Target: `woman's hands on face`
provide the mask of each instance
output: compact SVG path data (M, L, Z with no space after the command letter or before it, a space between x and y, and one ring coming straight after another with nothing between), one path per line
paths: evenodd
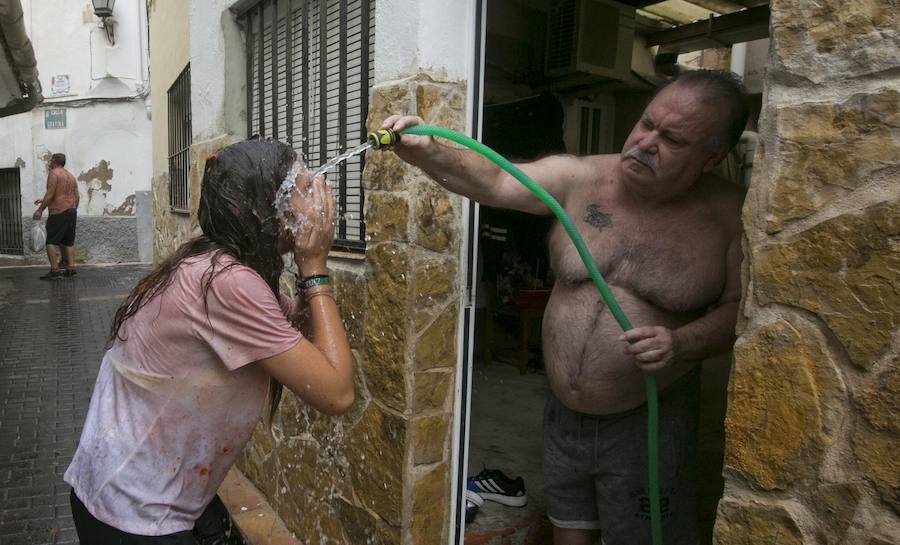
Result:
M331 189L322 176L310 180L310 172L299 173L295 181L296 189L290 193L290 206L292 214L291 220L295 223L293 252L295 261L302 276L326 273L327 254L333 242L335 225L335 204Z

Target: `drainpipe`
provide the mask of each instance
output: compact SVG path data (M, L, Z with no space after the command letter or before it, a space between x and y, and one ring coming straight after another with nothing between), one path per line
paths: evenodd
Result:
M17 78L23 97L19 99L15 99L0 109L0 117L29 111L43 100L34 51L25 29L23 11L19 0L0 0L0 46L5 46L0 54L6 54L11 62L11 67Z

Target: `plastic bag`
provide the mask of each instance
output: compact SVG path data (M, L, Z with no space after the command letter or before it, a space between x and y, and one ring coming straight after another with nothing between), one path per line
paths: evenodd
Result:
M46 237L46 229L44 223L40 221L37 221L33 223L31 242L31 249L35 252L43 251L45 247Z

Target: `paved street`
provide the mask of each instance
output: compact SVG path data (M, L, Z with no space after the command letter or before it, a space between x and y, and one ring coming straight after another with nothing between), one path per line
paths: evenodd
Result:
M62 479L76 446L113 315L118 305L139 278L149 271L149 265L123 265L102 267L81 267L76 277L50 281L38 280L46 269L32 267L0 268L0 545L32 545L77 543L69 507L69 488Z

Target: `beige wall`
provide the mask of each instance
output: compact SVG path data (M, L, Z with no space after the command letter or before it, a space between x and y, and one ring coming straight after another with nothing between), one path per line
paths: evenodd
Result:
M744 210L746 268L741 334L737 343L726 424L726 488L719 506L714 542L722 545L787 544L880 545L900 543L900 330L900 54L900 18L895 4L878 0L826 1L776 0L772 2L770 63L767 69L755 169Z
M151 80L150 91L152 110L152 154L153 230L154 234L153 245L154 263L177 246L176 241L183 242L190 233L189 217L169 211L168 173L168 124L167 91L190 60L189 21L189 3L181 0L152 0L148 4Z
M154 0L148 4L150 52L150 64L152 68L151 90L153 139L153 175L160 175L167 172L168 127L167 108L167 91L190 60L189 45L189 34L188 3L181 0Z

